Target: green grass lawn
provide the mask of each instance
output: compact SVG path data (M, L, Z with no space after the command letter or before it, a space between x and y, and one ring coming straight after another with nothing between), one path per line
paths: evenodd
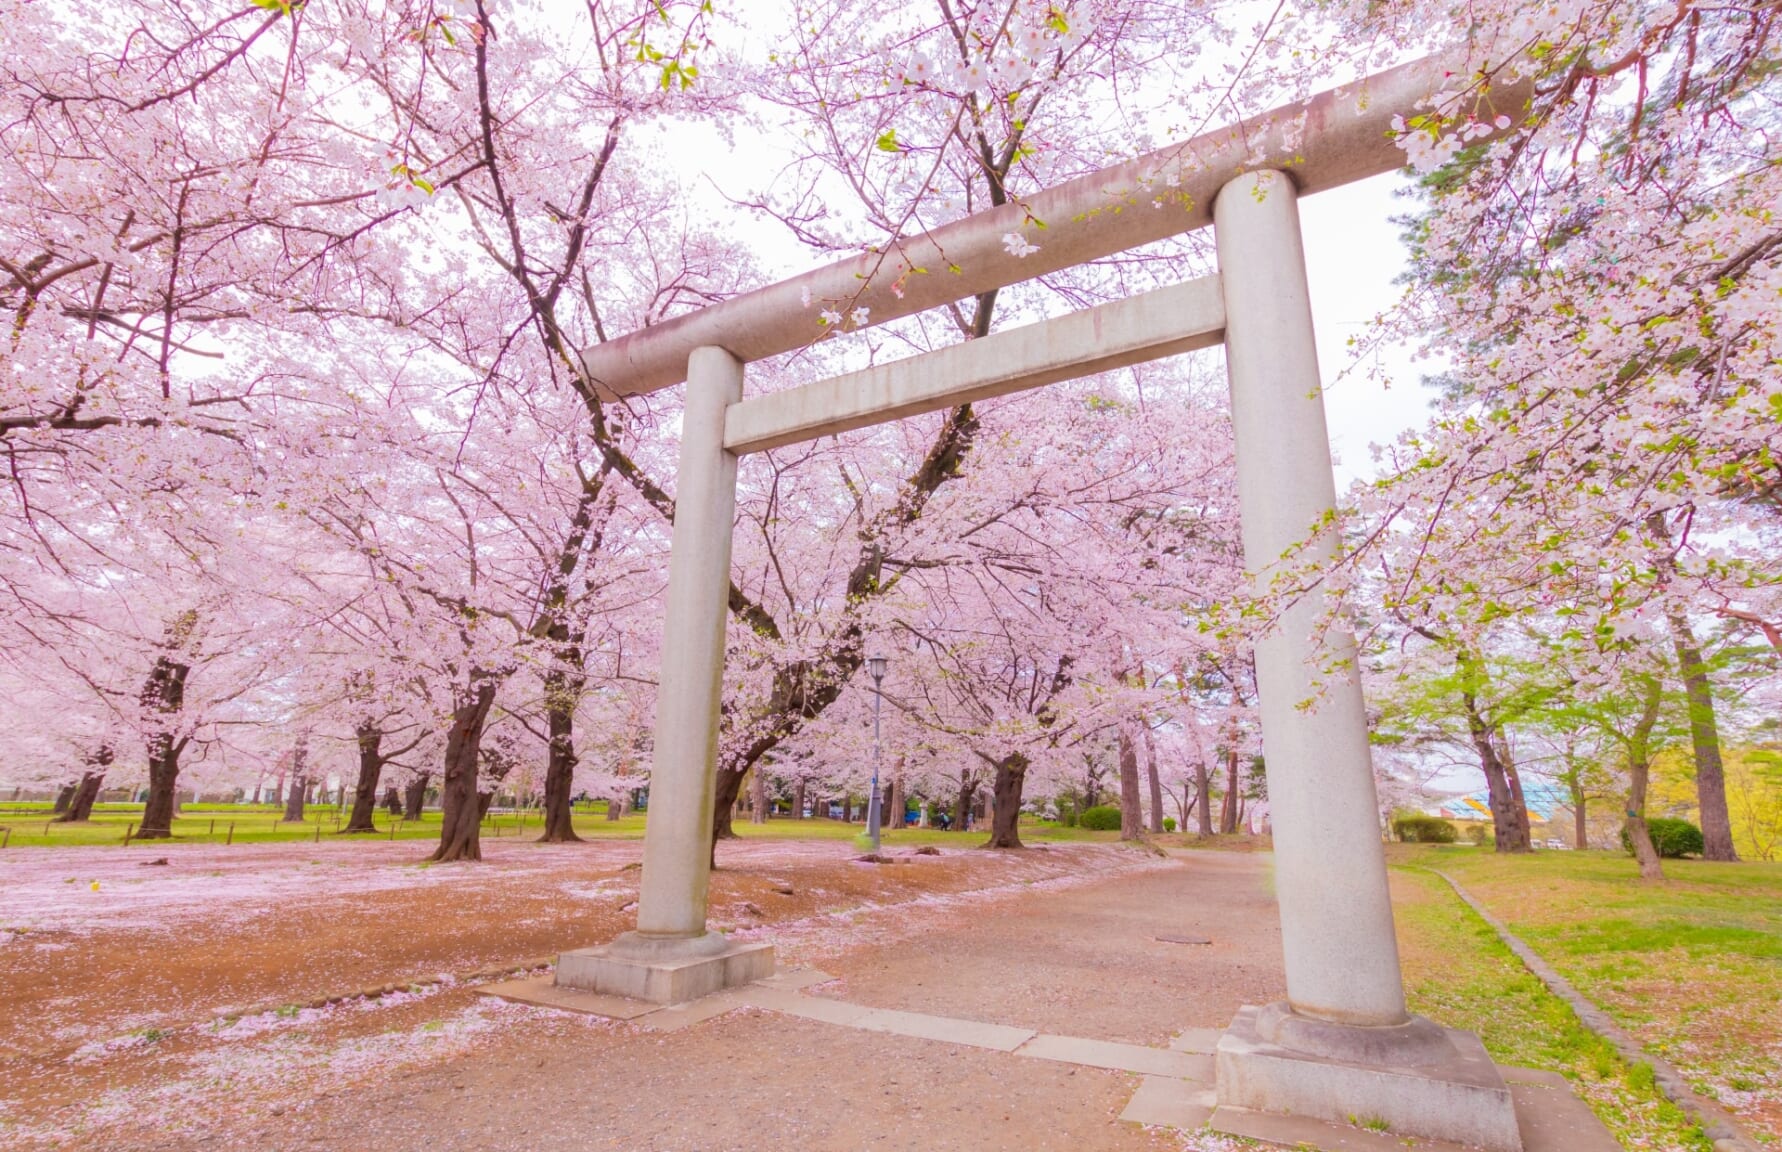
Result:
M173 842L230 844L353 839L336 832L345 823L346 812L333 806L308 806L303 823L284 821L281 805L185 804L173 825ZM53 823L50 803L36 805L12 804L0 813L0 837L9 849L50 846L123 846L126 835L141 821L141 804L97 805L89 823ZM864 833L864 824L824 819L794 820L783 818L756 825L743 818L734 823L738 835L747 838L850 840ZM616 821L608 820L602 804L576 810L573 821L578 835L592 839L635 839L642 838L646 817L638 812ZM427 840L439 837L441 816L437 810L424 812L419 821L402 821L379 809L374 818L378 831L363 838ZM965 833L913 828L885 831L881 841L889 848L927 844L977 845L988 833L977 828ZM482 827L484 838L537 837L541 831L541 815L535 811L519 812L493 812ZM1118 835L1024 819L1022 837L1037 842L1116 840ZM131 841L132 848L147 848L170 841Z
M1782 1136L1782 865L1765 863L1717 864L1666 860L1667 883L1643 886L1631 859L1621 854L1567 851L1508 857L1473 848L1392 846L1400 889L1416 884L1429 897L1400 904L1401 933L1450 935L1443 964L1422 973L1425 1009L1456 1025L1478 1028L1498 1059L1555 1068L1579 1082L1643 1075L1638 1069L1616 1070L1612 1053L1582 1032L1563 1005L1546 995L1428 868L1450 874L1654 1054L1673 1062L1699 1092L1720 1100L1760 1135ZM1493 978L1488 971L1494 955L1515 968ZM1549 1021L1544 1028L1523 1028L1516 1022L1533 1014Z

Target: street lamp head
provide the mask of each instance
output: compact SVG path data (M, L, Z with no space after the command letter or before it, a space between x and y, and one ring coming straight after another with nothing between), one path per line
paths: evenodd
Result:
M886 672L888 661L885 656L875 655L867 658L868 671L876 682L881 681Z

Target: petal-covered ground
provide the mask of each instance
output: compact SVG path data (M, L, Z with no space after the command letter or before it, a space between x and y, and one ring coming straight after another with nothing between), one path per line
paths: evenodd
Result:
M426 866L414 844L359 843L169 848L163 857L104 849L19 851L0 860L0 962L8 976L0 1012L0 1145L7 1148L146 1147L255 1115L276 1116L351 1088L439 1066L520 1029L582 1037L619 1026L507 1005L473 994L478 973L524 964L610 938L630 925L641 845L611 842L571 845L487 844L481 865ZM756 841L722 844L712 888L712 922L745 937L771 932L783 967L832 959L862 945L905 939L1021 893L1042 895L1164 866L1157 858L1130 850L1078 845L1013 854L958 850L879 865L856 863L845 843Z

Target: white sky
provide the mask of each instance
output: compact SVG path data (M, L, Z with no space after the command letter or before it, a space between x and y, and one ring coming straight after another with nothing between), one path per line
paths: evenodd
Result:
M1307 197L1299 203L1321 371L1326 387L1326 411L1340 491L1352 480L1374 475L1375 467L1368 451L1369 443L1388 444L1403 430L1424 423L1432 394L1420 381L1439 366L1414 360L1412 347L1390 346L1378 351L1377 363L1355 364L1346 342L1399 300L1400 288L1394 283L1406 264L1406 252L1391 216L1406 214L1408 206L1393 193L1409 182L1396 172ZM1371 375L1389 377L1389 387L1367 377Z

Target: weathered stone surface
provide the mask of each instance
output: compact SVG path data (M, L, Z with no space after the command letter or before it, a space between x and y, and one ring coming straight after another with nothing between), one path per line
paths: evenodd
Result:
M671 950L643 954L626 949L624 936L612 944L565 953L559 957L556 975L557 986L663 1004L682 1003L765 978L773 973L774 955L772 945L764 942L734 943L718 938L722 950L689 947L684 954Z
M1341 1060L1337 1033L1324 1035L1317 1054L1286 1048L1265 1038L1257 1025L1265 1018L1262 1008L1245 1007L1220 1042L1215 1055L1219 1105L1261 1113L1283 1113L1310 1120L1383 1126L1396 1135L1454 1142L1500 1152L1525 1152L1510 1090L1474 1035L1447 1031L1448 1049L1433 1052L1424 1029L1410 1034L1404 1061L1397 1061L1380 1044L1382 1030L1356 1029L1354 1061Z

